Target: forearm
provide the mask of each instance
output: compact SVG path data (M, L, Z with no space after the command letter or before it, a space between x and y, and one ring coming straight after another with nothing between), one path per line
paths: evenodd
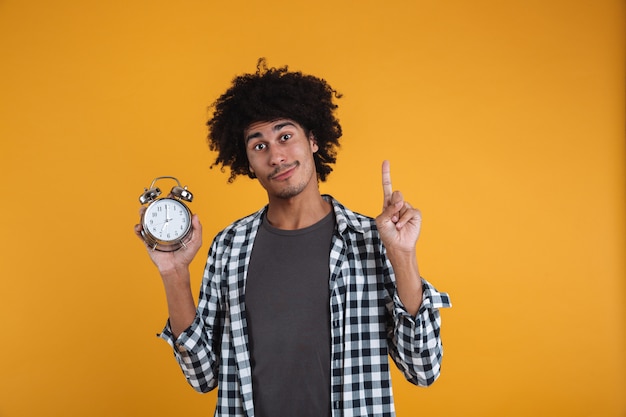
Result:
M184 247L176 251L164 252L148 249L148 254L160 273L165 290L170 320L170 325L173 335L176 339L182 332L190 326L195 318L196 312L195 303L191 292L189 266L202 245L202 227L197 215L193 215L192 220L193 233L191 238ZM142 225L135 225L135 233L142 241Z
M395 275L398 295L407 312L413 316L417 314L422 302L423 288L416 257L411 253L407 253L399 256L394 256L388 253Z
M174 271L161 271L161 274L165 290L169 316L170 327L175 338L178 338L179 335L192 324L196 314L196 308L191 289L190 282L190 275L188 269Z
M199 392L208 392L217 386L219 364L216 338L221 337L220 331L223 327L220 321L219 302L216 292L212 290L206 271L200 290L200 297L196 308L190 287L188 268L182 268L182 272L172 273L162 273L170 317L167 324L159 336L167 342L173 348L176 359L190 385ZM216 328L217 334L213 333Z

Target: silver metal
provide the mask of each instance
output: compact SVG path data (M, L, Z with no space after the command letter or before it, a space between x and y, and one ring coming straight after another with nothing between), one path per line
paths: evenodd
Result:
M180 183L177 178L170 176L160 176L162 177L157 177L154 179L153 180L150 186L150 188L154 188L153 187L156 182L157 181L163 179L170 179L175 180L179 187L182 187Z
M179 186L174 186L171 191L171 194L178 198L185 201L191 202L193 199L193 195L188 191L186 187L184 188L183 188Z
M144 189L144 193L139 197L139 200L141 204L145 204L153 201L161 194L161 190L157 187L158 188L152 188L152 187L149 189Z
M175 181L178 184L172 188L170 193L177 198L188 202L192 202L193 198L193 194L187 189L187 185L183 187L177 178L172 176L161 176L153 179L153 180L149 188L145 188L143 194L139 198L141 204L145 204L153 201L161 194L161 190L157 187L155 187L155 183L159 180L166 179L170 179Z
M188 207L182 201L192 202L193 198L192 193L187 190L187 186L182 187L177 178L170 176L161 176L154 179L149 188L144 189L144 193L138 198L141 204L149 204L148 208L156 201L162 190L154 186L158 180L165 179L169 179L174 180L177 184L170 192L171 196L157 200L170 200L177 201L186 209L188 216L188 226L179 239L168 241L161 240L151 233L144 221L145 215L148 210L142 211L141 222L142 228L141 235L148 247L155 251L169 252L178 250L182 247L186 248L186 244L192 237L192 231L191 220L192 214Z

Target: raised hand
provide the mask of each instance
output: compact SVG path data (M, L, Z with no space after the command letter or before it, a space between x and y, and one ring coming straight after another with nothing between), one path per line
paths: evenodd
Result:
M382 240L387 250L392 252L391 255L396 251L403 252L410 252L414 254L416 244L420 234L421 226L421 215L420 211L412 207L404 198L400 191L393 191L390 172L390 166L389 161L384 161L382 167L383 205L383 211L376 219L376 223Z
M413 315L417 314L422 301L422 286L415 251L421 228L421 214L419 210L415 209L407 202L399 191L393 191L392 187L389 161L384 161L382 167L383 203L383 211L376 219L376 224L382 241L386 249L387 256L393 267L396 279L398 294L407 311Z

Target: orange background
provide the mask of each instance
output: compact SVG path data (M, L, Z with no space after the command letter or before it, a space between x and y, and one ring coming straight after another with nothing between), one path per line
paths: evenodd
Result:
M376 216L381 205L380 161L391 159L393 184L424 212L424 226L418 249L421 272L441 290L451 293L455 307L443 311L445 355L441 379L428 389L414 388L394 372L398 416L577 416L622 417L626 415L625 272L626 226L624 112L624 2L615 0L343 1L293 2L158 1L0 0L0 212L2 237L0 244L0 416L125 416L212 415L216 394L199 395L186 385L167 345L155 337L167 317L160 280L131 229L138 220L138 196L156 175L175 175L196 195L191 208L200 215L205 227L205 250L217 230L266 203L259 185L245 178L227 185L227 175L209 167L213 157L205 144L207 108L237 74L254 71L257 58L324 77L343 94L339 114L345 132L336 170L321 188L358 212ZM194 289L199 287L203 258L193 265Z

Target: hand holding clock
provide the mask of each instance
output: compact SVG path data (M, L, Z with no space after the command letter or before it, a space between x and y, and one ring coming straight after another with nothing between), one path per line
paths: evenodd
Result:
M189 240L178 250L165 252L163 251L155 250L145 243L142 233L143 226L140 224L135 225L135 233L142 241L146 246L149 256L160 272L188 267L191 262L202 245L202 227L198 217L195 213L191 220L192 229ZM140 210L140 216L144 215L146 208L142 207ZM163 223L162 230L169 224L167 220Z
M148 207L142 207L139 212L141 220L134 228L135 234L143 241L151 260L157 267L161 276L165 291L169 314L169 325L175 337L185 330L191 324L195 317L195 302L191 291L189 266L202 245L202 227L197 215L193 215L183 201L192 202L193 195L173 177L156 177L150 187L145 189L138 200L143 205L148 203ZM160 189L155 187L155 183L162 179L173 179L177 184L166 198L157 199L161 193Z
M202 245L202 227L197 215L192 215L192 229L191 236L184 246L177 250L168 252L155 250L146 245L147 251L152 261L158 269L161 276L165 291L169 315L169 324L172 332L176 338L191 324L195 317L196 306L192 294L190 279L189 265ZM137 236L143 241L142 230L142 224L137 224L134 229ZM140 212L141 216L146 209L142 207Z

